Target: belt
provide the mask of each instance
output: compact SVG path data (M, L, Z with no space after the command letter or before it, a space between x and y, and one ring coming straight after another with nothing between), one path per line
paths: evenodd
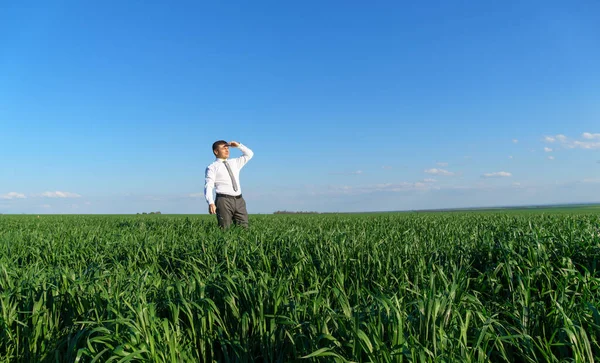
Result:
M226 194L222 194L216 193L217 198L218 197L229 198L239 199L243 197L242 196L241 194L237 196L228 195Z

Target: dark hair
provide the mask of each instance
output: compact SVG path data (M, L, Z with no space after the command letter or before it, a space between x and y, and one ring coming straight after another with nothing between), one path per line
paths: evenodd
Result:
M213 143L212 147L213 153L220 145L224 145L229 144L226 141L222 140L218 140Z

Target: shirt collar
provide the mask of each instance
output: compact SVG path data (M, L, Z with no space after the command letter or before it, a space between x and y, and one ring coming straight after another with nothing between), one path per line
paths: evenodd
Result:
M223 162L227 160L227 159L220 158L216 158L216 161L221 162Z

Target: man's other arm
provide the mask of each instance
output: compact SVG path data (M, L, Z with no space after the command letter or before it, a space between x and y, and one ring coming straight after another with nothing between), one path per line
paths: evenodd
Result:
M215 170L209 166L206 169L205 174L205 178L204 195L206 200L209 205L209 214L216 214L216 207L214 203L213 193L215 181Z

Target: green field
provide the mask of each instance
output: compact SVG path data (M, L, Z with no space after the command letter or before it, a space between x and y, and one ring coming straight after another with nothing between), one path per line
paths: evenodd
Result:
M590 362L600 359L600 208L572 208L561 211L502 211L333 215L250 215L250 230L235 229L225 232L218 230L213 216L0 216L0 362L98 362L155 361L160 362L211 361L268 362L311 361L404 362Z

